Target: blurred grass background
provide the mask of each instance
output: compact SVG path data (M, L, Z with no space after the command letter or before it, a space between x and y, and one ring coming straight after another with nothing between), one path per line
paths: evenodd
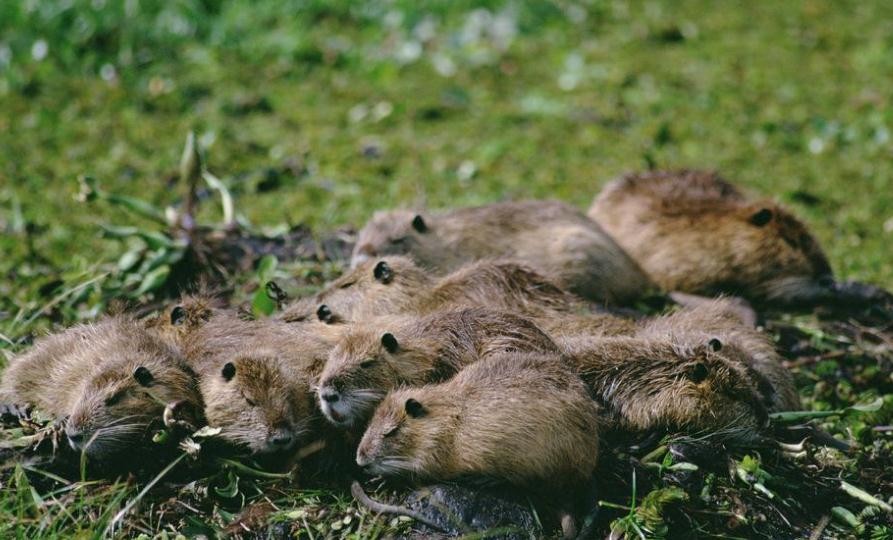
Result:
M0 204L2 295L15 295L28 262L39 256L62 270L116 254L116 245L99 239L97 224L118 219L114 211L75 203L76 175L89 172L111 190L143 196L159 204L174 204L183 190L171 185L185 132L195 128L209 156L210 170L227 179L242 213L258 226L303 221L317 227L362 223L375 209L403 205L456 206L514 197L560 197L584 209L603 183L621 172L650 166L715 168L751 190L789 203L816 231L840 274L893 286L893 262L886 247L893 236L890 81L893 70L893 4L885 2L757 2L744 7L738 2L536 2L406 1L16 0L0 3Z
M602 184L622 172L649 167L714 168L752 192L779 199L794 208L816 232L840 275L893 287L893 260L887 247L893 238L893 94L893 3L817 0L794 2L487 1L161 0L4 0L0 10L0 348L21 348L34 331L98 315L103 285L72 296L73 286L112 271L126 246L102 237L100 225L133 225L134 218L113 205L77 203L78 175L92 174L106 190L143 197L160 207L180 204L185 188L177 183L177 167L186 133L195 129L211 170L234 192L238 212L258 228L305 222L320 231L343 224L360 225L375 209L399 206L458 206L519 197L558 197L585 209ZM71 487L72 497L47 510L19 467L0 506L6 525L20 536L65 536L105 522L137 486L120 484L87 492ZM837 408L885 393L889 377L868 358L872 376L840 377L838 360L823 360L800 380L808 408ZM890 421L888 415L873 423L848 420L832 429L870 441L872 424ZM42 311L62 294L68 294L67 309ZM219 219L215 202L202 205L203 220ZM233 516L214 505L211 520L228 524ZM348 502L314 499L313 505L329 508ZM879 476L853 461L850 473Z

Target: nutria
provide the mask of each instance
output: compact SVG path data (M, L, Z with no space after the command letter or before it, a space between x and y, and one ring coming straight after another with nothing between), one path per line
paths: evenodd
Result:
M585 492L597 463L599 418L598 406L590 397L586 387L559 356L536 353L501 353L470 365L449 381L420 387L392 390L376 409L357 450L356 462L372 474L406 477L415 481L475 478L506 483L532 492L544 500L550 500L568 515L576 514L574 506ZM574 529L567 520L562 520L566 534Z
M748 445L763 442L762 433L767 425L771 396L762 395L751 371L743 364L727 360L721 353L726 347L718 338L712 338L702 343L678 342L668 339L649 339L638 337L584 337L559 340L581 377L592 390L597 401L603 406L611 431L615 433L673 431Z
M645 338L667 339L674 342L695 344L717 338L725 345L720 354L729 361L744 364L751 372L751 377L764 397L770 412L797 410L802 406L792 376L785 366L770 337L749 325L749 318L742 319L740 307L735 299L719 298L688 308L684 308L667 315L642 320L636 335Z
M596 198L588 213L621 245L664 290L689 292L711 296L719 292L744 296L753 301L791 306L846 302L891 300L889 293L865 284L835 282L828 259L814 237L803 223L785 208L771 201L751 199L717 174L712 172L683 170L627 174L609 183Z
M220 313L191 334L184 347L186 357L199 374L200 387L205 404L205 415L210 426L221 428L220 439L259 454L280 454L313 441L318 434L322 419L316 407L314 390L317 378L341 328L335 327L303 327L272 320L243 320L233 313Z
M318 392L320 407L328 420L342 428L361 428L383 396L391 389L400 385L418 385L446 380L454 375L465 366L494 354L511 351L559 352L554 342L532 322L516 315L479 308L468 308L458 310L439 312L424 316L389 316L371 319L355 325L346 331L331 353L319 380Z
M38 339L31 349L12 360L5 372L0 387L0 403L32 406L61 420L67 418L65 430L70 446L94 459L102 459L116 453L133 449L150 434L153 425L160 427L166 404L180 403L179 409L200 414L202 403L195 375L178 351L144 328L143 324L128 317L119 315L91 324L79 324L59 333Z
M630 303L657 288L635 262L595 223L570 205L557 201L520 201L499 203L436 213L417 213L406 210L377 212L359 233L352 257L352 266L385 255L408 255L422 266L436 272L447 273L475 260L501 258L519 261L552 280L561 287L590 300L615 304Z
M368 261L351 269L315 295L297 300L283 310L275 318L292 323L319 320L330 323L344 322L382 314L398 313L411 308L417 301L418 295L432 286L436 278L405 257L394 256L375 261Z
M320 320L330 323L361 321L367 318L389 314L412 313L423 314L466 306L479 306L519 313L536 318L553 318L558 314L583 313L587 308L580 299L558 287L531 269L517 263L506 261L480 261L468 264L446 276L439 278L422 269L406 257L390 256L385 258L363 262L314 296L298 300L284 310L277 318L287 322L300 322Z
M175 304L167 306L157 315L145 319L145 325L164 339L178 347L183 345L188 335L210 320L212 316L224 310L221 300L214 295L206 292L201 292L196 294L183 294Z

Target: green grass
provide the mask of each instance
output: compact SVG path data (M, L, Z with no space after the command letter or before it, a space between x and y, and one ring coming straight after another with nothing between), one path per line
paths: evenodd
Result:
M888 246L893 238L893 110L888 84L893 67L893 3L848 1L760 2L745 8L738 2L447 2L412 2L153 0L134 2L72 0L9 0L0 4L0 349L19 350L31 333L95 317L119 271L114 262L140 241L103 239L99 225L146 225L111 205L77 203L78 175L92 174L106 190L145 198L160 207L179 204L185 188L174 183L185 133L195 129L213 171L235 195L238 211L257 228L304 222L321 231L343 224L360 225L375 209L399 206L457 206L520 197L558 197L585 209L604 182L623 172L652 166L714 168L749 190L788 203L814 229L839 275L893 288L893 263ZM0 533L21 536L85 534L139 491L139 484L65 485L44 478L36 489L24 483L35 473L7 475L0 501ZM853 382L831 378L834 359L806 367L799 378L808 406L835 409L879 394L890 371L889 358ZM202 508L204 521L220 528L239 505ZM872 443L871 425L831 424L831 430L857 429ZM217 205L205 203L202 220L219 219ZM147 511L140 526L150 531L158 524ZM343 501L334 503L334 514L347 508Z

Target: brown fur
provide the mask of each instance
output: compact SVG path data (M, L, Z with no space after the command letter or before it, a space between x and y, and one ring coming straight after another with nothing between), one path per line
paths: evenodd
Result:
M374 474L404 476L417 481L473 478L502 482L525 489L543 498L555 498L567 511L592 476L598 458L598 407L591 399L584 384L558 356L533 353L502 353L468 366L452 379L440 384L394 390L379 405L358 447L356 462Z
M319 391L320 408L333 424L346 428L362 427L382 397L390 390L400 385L418 385L445 380L453 376L465 366L494 354L511 351L559 352L551 339L533 323L519 316L478 308L467 308L459 310L438 312L420 318L416 316L393 316L377 318L358 324L347 331L332 352L320 378ZM394 339L386 341L388 335Z
M741 319L740 308L734 300L722 298L703 303L695 307L683 309L665 316L644 320L637 335L648 338L667 339L674 342L696 344L708 341L712 338L718 339L724 344L720 354L730 361L742 364L750 370L751 376L770 412L800 409L801 404L791 374L783 364L783 360L768 336L747 324Z
M145 320L146 327L155 332L168 342L180 347L185 343L188 335L195 331L211 319L211 317L223 310L222 302L213 295L200 292L196 294L183 294L177 303L166 307L162 312Z
M196 366L205 403L205 414L210 426L222 428L221 438L256 453L283 452L310 442L319 434L321 418L315 404L314 391L317 378L341 328L322 325L308 327L271 320L246 321L229 312L214 317L191 336L185 348L188 360Z
M284 310L278 319L288 322L314 321L321 304L325 304L332 314L331 322L336 323L356 321L383 315L408 313L427 314L438 311L473 306L520 313L538 319L550 319L562 314L585 313L586 307L580 299L564 291L529 268L510 261L481 261L469 264L442 278L438 278L423 270L406 257L390 256L361 263L315 296L299 300ZM379 279L375 277L375 268L387 268L387 279Z
M556 201L522 201L499 203L478 207L419 214L404 210L377 212L360 232L352 260L353 265L384 255L408 255L425 267L444 274L475 260L500 258L520 261L570 291L592 300L617 304L629 302L656 288L644 272L598 225L569 205Z
M667 430L747 444L759 441L768 420L767 403L747 367L741 363L727 360L721 351L713 350L709 341L696 344L689 341L679 342L668 339L648 339L640 337L612 337L608 338L572 338L561 341L573 362L578 366L580 376L592 389L597 399L608 411L613 428L623 431Z
M714 173L699 171L670 171L626 175L608 184L595 200L589 211L589 216L600 223L663 289L711 295L720 292L746 296L753 300L788 304L800 302L817 303L834 295L832 272L826 256L805 225L784 208L771 201L747 199L737 188Z
M67 418L66 430L71 446L93 458L101 458L110 454L131 449L150 434L152 425L157 421L159 426L166 404L183 401L196 411L202 411L201 400L194 374L178 351L145 329L141 323L124 316L115 316L91 324L77 325L57 334L39 339L31 349L13 360L5 372L0 387L0 402L32 405L43 412L60 419Z

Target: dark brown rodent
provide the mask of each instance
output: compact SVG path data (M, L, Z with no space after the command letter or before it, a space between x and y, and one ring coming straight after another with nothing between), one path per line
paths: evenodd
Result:
M452 271L469 262L484 259L503 258L522 262L569 291L591 300L616 304L628 303L655 289L655 285L634 261L595 223L573 207L559 201L521 201L498 203L484 206L424 214L403 210L377 212L359 233L352 260L353 265L385 255L408 255L423 267L442 273Z
M340 331L340 327L291 325L280 321L268 320L246 321L231 313L223 313L214 317L190 336L184 348L187 357L198 372L208 425L222 429L220 438L256 453L282 453L311 442L318 436L322 418L316 406L314 390L317 378Z
M805 225L787 210L772 201L747 199L737 188L714 173L701 171L664 171L629 174L609 183L596 198L589 211L589 216L600 224L644 269L665 290L711 295L721 292L745 296L752 300L784 304L821 302L835 295L835 286L830 265L823 251Z
M357 463L373 474L405 477L415 481L474 478L500 481L524 489L544 499L553 498L566 512L573 513L574 500L580 497L595 469L598 457L598 406L590 397L586 387L558 356L532 353L503 353L480 361L465 368L455 378L440 384L394 390L388 394L377 408L357 449Z
M0 393L0 403L28 404L59 419L67 418L66 433L71 447L95 459L102 459L116 453L134 449L141 441L147 440L154 424L161 428L162 415L167 404L181 402L191 411L202 411L202 403L195 375L178 351L144 328L143 324L125 316L105 318L94 324L76 325L62 332L39 339L30 350L14 359L4 373Z
M425 316L391 316L376 318L357 324L347 330L331 353L319 380L319 405L329 421L342 428L362 428L377 404L388 391L400 385L418 385L446 380L468 365L494 354L512 351L559 352L554 342L532 322L516 315L479 308L438 312Z
M612 428L620 432L671 431L747 445L762 443L762 434L767 424L769 401L760 391L752 372L742 363L727 360L722 352L727 347L715 337L697 345L690 341L676 342L667 338L610 337L606 338L572 338L561 341L573 363L577 365L581 377L592 390L597 400L604 408Z
M552 318L559 314L585 313L586 307L580 299L564 291L531 269L513 262L501 261L481 261L469 264L443 277L436 277L420 268L407 257L390 256L381 259L364 262L341 277L317 295L297 301L283 311L277 318L288 322L299 322L320 319L333 323L361 321L367 318L390 314L411 313L421 314L467 306L479 306L493 309L517 312L535 318Z

